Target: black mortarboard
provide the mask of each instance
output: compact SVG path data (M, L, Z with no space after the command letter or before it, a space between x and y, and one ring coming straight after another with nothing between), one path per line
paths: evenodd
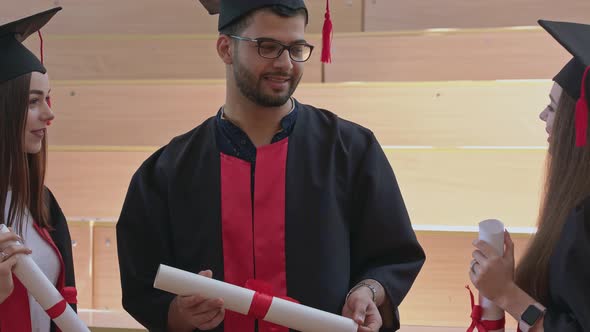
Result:
M264 7L275 5L281 5L294 10L303 9L307 10L307 9L303 0L225 0L221 0L220 4L218 28L219 31L230 25L240 18L257 9Z
M219 13L218 31L222 30L233 23L240 18L259 8L275 5L280 5L285 6L294 10L305 9L306 13L306 21L310 18L304 0L199 0L211 15ZM331 62L331 52L332 24L329 7L329 0L326 0L326 9L325 20L323 30L323 44L321 61L326 63Z
M575 117L576 121L576 146L584 146L586 143L586 137L588 125L588 100L590 84L587 84L588 74L590 67L590 25L566 22L559 22L539 20L539 24L557 40L567 51L573 55L573 59L554 77L554 81L560 85L568 95L577 100Z
M62 7L58 7L0 26L0 83L11 80L22 75L32 72L38 72L45 73L46 71L41 61L21 43L32 34L40 30Z

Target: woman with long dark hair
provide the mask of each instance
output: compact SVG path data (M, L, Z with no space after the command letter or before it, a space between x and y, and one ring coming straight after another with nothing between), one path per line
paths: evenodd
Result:
M519 331L557 331L561 332L590 331L590 146L587 142L588 136L588 105L590 101L590 26L576 23L538 21L542 26L571 53L575 56L554 79L555 83L550 93L550 103L540 116L546 123L549 145L544 193L539 215L537 231L515 270L514 246L507 231L505 235L505 253L503 257L498 256L490 246L481 241L476 241L470 271L471 280L483 296L489 299L519 321Z
M50 86L46 70L40 60L22 45L23 40L43 26L62 8L55 8L0 27L0 205L0 223L9 227L12 232L0 234L0 332L26 331L58 331L49 316L12 273L19 255L30 255L41 270L75 309L76 295L72 257L71 239L63 213L52 194L44 185L47 156L47 128L54 117L50 104ZM15 244L16 240L24 245Z

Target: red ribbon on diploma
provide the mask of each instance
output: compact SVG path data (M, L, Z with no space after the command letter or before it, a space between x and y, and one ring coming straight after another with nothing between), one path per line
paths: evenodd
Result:
M67 303L73 304L77 304L77 292L76 288L72 287L64 287L60 292L63 298L63 299L56 304L50 308L46 310L46 312L52 320L58 317L64 313L66 309Z
M263 281L257 280L247 280L245 287L256 292L255 293L248 313L248 316L261 320L265 318L271 306L274 295L274 291L272 286L268 283ZM279 297L279 298L296 303L300 303L296 300L286 296L284 297Z
M472 321L470 326L467 330L467 332L473 332L476 327L479 332L487 332L491 330L497 330L505 328L505 318L498 320L482 320L483 309L480 305L476 305L474 300L474 296L471 290L467 284L466 288L469 292L471 301L471 306L472 310L471 315Z
M64 312L65 312L67 304L65 300L62 300L50 308L46 310L47 313L52 320L58 317Z

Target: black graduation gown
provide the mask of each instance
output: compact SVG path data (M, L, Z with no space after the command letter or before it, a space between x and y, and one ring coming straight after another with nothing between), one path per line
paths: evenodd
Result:
M60 261L61 268L56 287L60 292L66 301L76 312L77 292L75 288L75 281L71 241L71 239L66 219L57 201L49 189L46 188L47 201L49 206L49 221L52 227L51 230L36 228L40 235L56 252ZM13 275L15 286L13 292L4 302L0 304L0 332L20 331L27 332L31 330L29 303L27 291L17 278ZM52 320L50 331L55 332L59 330Z
M547 311L544 320L544 329L548 332L575 332L590 331L590 198L588 198L572 212L565 223L559 240L550 259L549 282L549 301L546 305Z
M363 279L375 279L382 284L396 309L409 290L424 262L425 255L415 236L394 174L381 148L372 132L326 111L298 103L299 114L285 152L284 193L284 233L280 234L279 246L283 244L286 294L303 304L340 315L348 289ZM169 304L175 295L153 289L153 282L160 263L193 272L211 269L216 279L228 281L228 270L239 273L243 271L235 266L227 267L228 256L236 254L235 247L242 248L256 262L240 260L242 268L251 272L256 279L264 279L265 259L273 260L277 257L260 257L270 253L258 251L259 244L270 239L258 236L260 229L272 228L281 221L256 226L257 220L247 222L250 231L226 238L228 227L222 225L225 213L256 217L258 206L282 192L275 192L271 195L254 194L254 206L246 204L236 211L227 211L230 204L222 201L227 194L250 196L249 168L240 179L224 175L228 157L221 154L216 145L216 120L212 117L193 130L174 139L144 162L132 179L117 227L118 250L124 308L136 319L151 331L165 331ZM272 153L262 158L263 147L257 151L255 191L265 182L266 173L257 171L264 159L273 159ZM281 142L270 145L269 150L281 150ZM278 152L274 164L282 164ZM224 331L223 324L213 331ZM243 166L244 160L233 162ZM247 239L254 242L242 246ZM398 319L394 328L400 328Z
M49 231L49 233L55 245L59 251L63 262L61 274L64 274L64 287L70 288L70 293L66 295L66 299L75 312L77 312L77 291L75 287L75 278L72 249L72 243L66 218L51 191L47 190L49 196L50 208L50 219L53 229ZM56 325L52 322L51 331L58 331Z

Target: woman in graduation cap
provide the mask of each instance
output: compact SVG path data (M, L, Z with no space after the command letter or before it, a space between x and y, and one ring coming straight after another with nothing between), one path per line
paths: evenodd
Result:
M590 331L590 147L587 143L588 107L590 92L589 72L590 66L590 25L560 22L539 21L540 25L565 47L574 57L555 78L550 94L550 103L540 115L547 127L549 146L544 196L540 210L538 229L517 268L514 262L514 246L509 234L505 234L505 256L500 258L486 242L476 241L470 270L471 280L483 296L490 299L519 321L519 331L557 331L561 332Z
M0 27L0 204L0 223L11 227L13 232L0 234L0 332L59 331L50 319L51 307L47 314L12 273L19 254L30 254L36 263L63 296L75 309L76 295L72 257L71 241L65 218L53 195L44 185L47 151L46 129L54 118L49 97L50 88L46 70L40 60L22 45L23 40L46 24L61 8L55 8ZM24 246L8 245L15 241L24 242Z

